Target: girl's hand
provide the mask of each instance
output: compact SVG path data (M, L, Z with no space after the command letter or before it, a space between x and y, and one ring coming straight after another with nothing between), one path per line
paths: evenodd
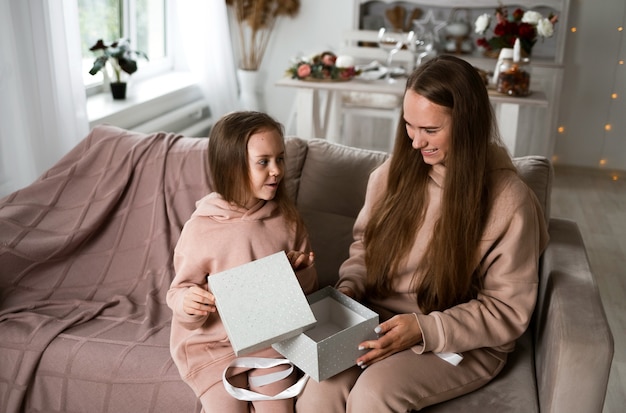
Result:
M384 359L398 352L408 349L421 342L423 338L421 329L419 325L415 314L399 314L380 324L375 330L379 335L378 340L371 340L363 342L359 345L359 349L372 349L356 360L357 364L363 368L376 362Z
M190 315L198 315L205 316L216 311L215 302L215 298L212 293L198 286L193 286L188 288L183 297L183 311Z
M300 251L291 251L287 253L287 257L293 268L295 270L309 266L313 264L314 260L314 252L307 253Z

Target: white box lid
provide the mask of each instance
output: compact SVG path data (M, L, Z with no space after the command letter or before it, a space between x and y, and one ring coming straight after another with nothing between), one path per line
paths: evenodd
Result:
M316 320L305 295L287 258L286 253L282 251L271 255L219 273L211 274L207 277L209 287L216 299L216 305L236 355L245 354L268 347L273 343L298 335L315 324Z

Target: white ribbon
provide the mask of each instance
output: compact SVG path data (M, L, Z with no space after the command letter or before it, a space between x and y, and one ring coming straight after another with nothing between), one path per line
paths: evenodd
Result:
M309 377L306 374L293 385L274 396L266 395L231 385L226 376L227 371L232 367L259 368L269 368L285 364L291 366L283 371L257 376L249 377L249 385L257 387L264 386L281 380L287 377L293 372L294 368L293 364L287 359L278 359L254 357L240 357L232 361L224 371L222 379L225 389L230 395L239 400L249 401L289 399L295 397L301 393Z

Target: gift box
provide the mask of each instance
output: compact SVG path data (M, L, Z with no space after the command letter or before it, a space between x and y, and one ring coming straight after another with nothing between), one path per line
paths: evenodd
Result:
M294 337L276 343L271 346L318 382L331 377L355 365L356 359L368 350L358 350L358 346L361 342L378 338L374 331L379 323L378 314L331 287L326 287L306 297L317 321L314 327Z
M236 355L242 355L271 346L291 362L318 382L326 379L354 365L356 359L366 351L357 349L360 342L376 338L374 330L378 323L378 314L331 287L326 287L306 297L284 252L280 252L228 270L208 276L209 287L216 298L216 305Z
M242 355L268 347L273 343L299 334L317 322L285 253L280 252L219 273L212 274L207 277L209 288L216 298L216 305L236 356Z

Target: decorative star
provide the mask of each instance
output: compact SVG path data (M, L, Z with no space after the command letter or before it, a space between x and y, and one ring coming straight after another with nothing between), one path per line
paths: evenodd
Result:
M447 25L447 21L436 20L432 9L429 9L424 18L419 20L414 20L413 22L415 26L418 30L418 36L422 36L428 33L432 33L435 41L439 41L439 31Z

